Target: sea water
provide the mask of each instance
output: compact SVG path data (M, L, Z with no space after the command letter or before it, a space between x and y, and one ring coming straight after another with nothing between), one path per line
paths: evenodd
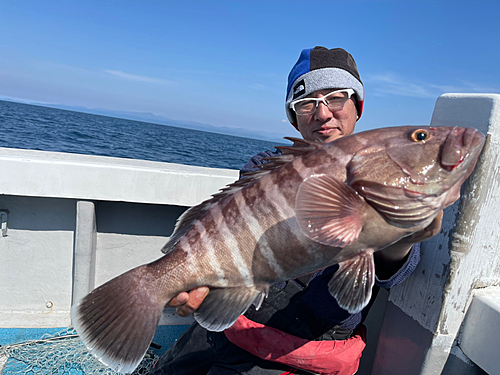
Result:
M117 118L0 100L0 147L28 149L147 160L218 168L241 169L252 156L262 151L273 149L277 142L246 138L207 132L145 122Z

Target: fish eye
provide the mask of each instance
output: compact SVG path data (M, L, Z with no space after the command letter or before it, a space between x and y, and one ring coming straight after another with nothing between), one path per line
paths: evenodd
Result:
M426 130L422 129L418 129L413 132L410 137L412 141L419 142L421 142L427 140L430 136L429 132Z

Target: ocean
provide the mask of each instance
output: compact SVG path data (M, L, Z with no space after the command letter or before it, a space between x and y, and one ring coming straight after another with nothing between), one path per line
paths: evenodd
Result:
M262 151L274 149L276 142L225 135L145 122L110 117L0 100L0 147L14 148L73 153L166 162L227 169L241 169L252 156Z

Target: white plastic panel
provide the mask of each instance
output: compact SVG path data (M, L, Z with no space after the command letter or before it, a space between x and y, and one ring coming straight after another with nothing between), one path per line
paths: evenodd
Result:
M500 287L490 287L479 291L475 295L469 308L464 323L462 334L460 340L460 346L464 353L473 361L484 370L490 374L500 374Z

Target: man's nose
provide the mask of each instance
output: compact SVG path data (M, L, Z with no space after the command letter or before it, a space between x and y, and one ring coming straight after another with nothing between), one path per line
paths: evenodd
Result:
M333 116L332 113L328 107L323 102L319 102L315 112L314 115L315 118L319 120L325 120L329 119Z

